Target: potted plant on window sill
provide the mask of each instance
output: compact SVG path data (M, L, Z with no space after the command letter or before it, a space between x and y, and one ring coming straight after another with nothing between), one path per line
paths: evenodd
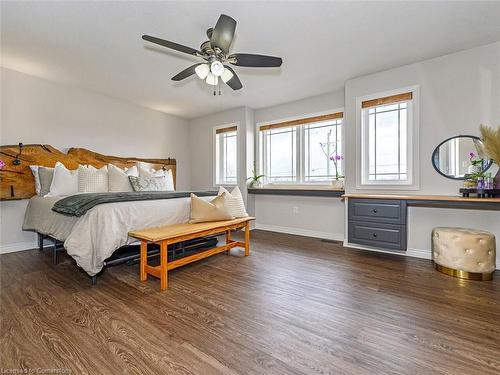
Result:
M265 176L264 174L258 175L256 171L256 170L255 166L252 170L252 176L248 178L247 177L247 181L250 181L249 186L251 188L262 188L263 186L263 179Z
M332 188L342 190L344 189L344 176L339 174L338 169L339 171L338 164L342 159L343 161L343 156L337 154L333 154L329 159L334 163L335 169L335 179L332 180L331 183Z

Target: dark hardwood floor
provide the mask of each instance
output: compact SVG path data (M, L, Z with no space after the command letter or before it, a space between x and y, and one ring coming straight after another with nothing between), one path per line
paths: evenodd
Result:
M465 281L434 272L430 261L347 249L338 244L307 238L253 230L251 256L245 259L237 249L232 257L222 254L169 272L169 291L159 292L159 280L151 278L143 284L138 281L138 266L119 266L106 270L96 286L92 287L88 278L65 256L61 264L52 267L50 254L38 250L1 255L1 325L0 368L60 368L73 374L473 374L500 374L500 273L490 282Z

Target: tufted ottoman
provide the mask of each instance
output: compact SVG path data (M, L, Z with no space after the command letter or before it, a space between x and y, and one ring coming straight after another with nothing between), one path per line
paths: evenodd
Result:
M478 230L462 228L444 227L438 227L433 229L432 234L432 257L437 270L446 274L456 277L475 280L491 280L496 266L496 253L495 236L489 232Z

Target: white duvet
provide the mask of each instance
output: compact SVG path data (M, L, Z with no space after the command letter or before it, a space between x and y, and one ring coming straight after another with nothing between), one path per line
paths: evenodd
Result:
M23 229L37 231L63 241L68 254L74 258L79 266L92 276L96 274L102 270L104 260L110 257L115 250L125 245L135 242L135 240L127 236L129 231L172 224L188 222L190 214L190 198L180 198L100 204L94 207L81 217L70 217L56 213L50 209L57 199L51 199L35 197L30 200L27 209ZM209 200L214 197L202 197Z

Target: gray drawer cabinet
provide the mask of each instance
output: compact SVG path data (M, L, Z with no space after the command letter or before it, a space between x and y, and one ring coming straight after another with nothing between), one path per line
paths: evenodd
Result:
M350 221L372 221L380 223L406 224L406 201L394 200L357 199L349 199L349 203L348 212Z
M406 250L407 244L406 217L407 218L406 201L402 200L357 199L348 199L348 241L351 243L371 246L391 250Z

